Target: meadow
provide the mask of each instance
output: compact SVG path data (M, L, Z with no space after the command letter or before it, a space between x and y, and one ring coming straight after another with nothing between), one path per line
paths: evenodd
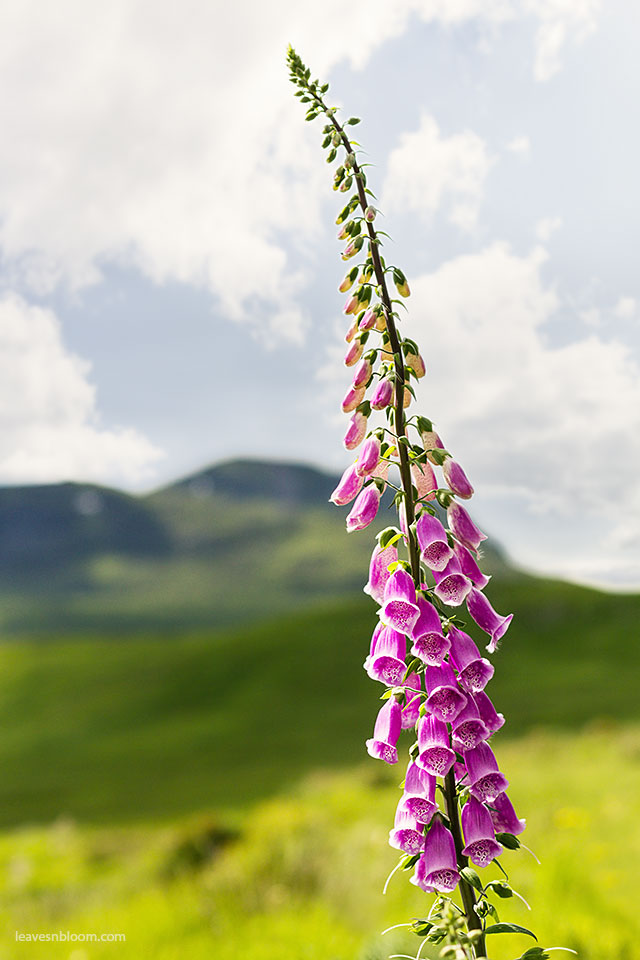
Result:
M364 758L363 743L375 715L379 690L360 669L376 615L369 599L355 599L225 631L10 641L0 649L0 758L1 878L4 908L0 958L41 956L79 960L104 957L280 960L285 957L325 960L378 960L411 946L400 930L381 938L384 927L424 913L427 899L397 875L383 899L380 888L397 857L386 842L401 772ZM515 611L517 619L504 641L490 693L509 721L496 738L496 753L513 783L512 794L529 823L526 839L543 864L521 851L502 858L515 886L533 906L532 921L519 901L505 901L502 917L537 929L546 944L574 947L585 960L632 960L640 955L640 927L633 900L640 849L640 707L636 691L640 652L636 638L640 600L527 577L496 579L491 593L498 609ZM122 932L126 944L17 943L14 932ZM503 936L493 942L491 960L514 960L528 945L521 936Z

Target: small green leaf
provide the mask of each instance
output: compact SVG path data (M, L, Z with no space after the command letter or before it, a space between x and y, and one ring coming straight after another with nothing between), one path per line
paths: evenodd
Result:
M378 534L378 540L381 549L385 549L394 543L404 535L394 526L389 526Z
M412 921L411 929L415 934L422 937L427 936L432 929L434 925L431 921L425 920L417 920Z
M513 897L513 891L509 885L509 884L503 881L492 881L486 885L486 889L494 892L499 897L503 899Z
M517 924L503 922L494 924L486 928L485 935L503 933L518 933L530 936L537 941L537 938L533 932Z
M461 877L466 881L468 885L481 892L484 889L478 873L470 867L465 867L460 870Z
M506 848L512 850L518 849L521 844L517 837L508 833L498 833L496 836L496 840Z
M550 956L542 947L533 947L526 950L517 960L549 960Z
M347 126L348 125L356 125L360 123L361 122L360 118L352 117L346 121Z

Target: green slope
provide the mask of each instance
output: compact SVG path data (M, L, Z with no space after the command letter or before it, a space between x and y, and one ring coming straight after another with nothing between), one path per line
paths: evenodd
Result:
M0 650L0 769L0 822L7 824L30 820L48 820L62 813L97 821L170 815L212 805L238 807L288 784L312 768L349 765L361 759L382 688L368 680L361 668L375 618L374 605L364 597L346 604L231 631L169 638L149 635L120 639L7 643ZM611 596L577 587L527 578L494 584L491 596L499 610L517 613L497 658L499 668L489 691L509 721L500 738L516 735L533 726L578 727L586 723L636 719L640 714L636 689L640 658L636 635L640 598Z

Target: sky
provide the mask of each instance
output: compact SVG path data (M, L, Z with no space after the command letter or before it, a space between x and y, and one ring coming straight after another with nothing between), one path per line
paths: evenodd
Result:
M521 567L615 589L640 588L640 270L640 130L636 121L640 74L636 45L640 7L618 0L355 0L350 3L240 0L231 5L212 0L113 0L108 4L78 0L0 0L0 474L0 484L91 481L143 492L230 456L293 459L336 471L348 464L340 402L351 377L342 363L346 323L337 286L344 272L334 220L339 206L320 148L321 122L306 124L289 82L284 58L289 41L317 75L331 82L330 102L363 119L357 129L383 225L391 236L384 254L406 272L413 292L402 330L420 343L428 368L415 409L429 417L474 484L473 514Z

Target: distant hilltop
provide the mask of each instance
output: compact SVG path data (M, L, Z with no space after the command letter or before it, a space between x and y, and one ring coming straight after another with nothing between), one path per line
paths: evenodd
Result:
M209 467L150 494L137 496L92 484L68 483L0 488L0 630L9 633L61 634L82 631L115 632L134 629L174 630L255 620L350 594L364 583L372 542L371 533L345 534L344 510L327 502L337 477L309 466L285 462L239 459ZM495 575L515 575L495 547L488 556ZM393 521L382 509L379 526Z

